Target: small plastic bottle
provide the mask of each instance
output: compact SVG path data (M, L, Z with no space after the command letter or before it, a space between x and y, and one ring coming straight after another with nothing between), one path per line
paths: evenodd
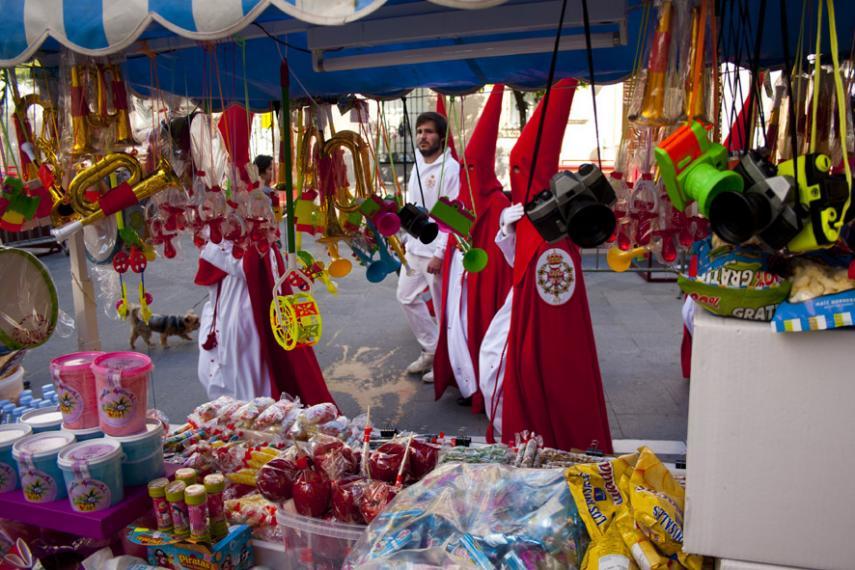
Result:
M190 531L190 540L200 542L209 542L211 538L210 528L208 522L207 493L205 487L199 484L195 484L187 487L184 494L187 508Z
M185 502L185 492L186 486L184 482L180 481L174 481L167 486L166 491L166 498L169 503L173 526L173 532L177 537L184 538L189 537L190 531L187 506Z
M184 482L186 486L194 485L198 483L197 471L192 468L180 468L175 473L175 480Z
M211 537L214 542L218 541L228 534L228 525L225 514L223 494L225 487L225 478L222 474L217 473L208 475L204 479L204 484L207 495L207 502L210 525Z
M173 527L170 505L166 498L166 490L170 483L166 477L152 480L148 484L148 492L149 496L152 500L154 513L157 523L157 527L159 531L172 531Z

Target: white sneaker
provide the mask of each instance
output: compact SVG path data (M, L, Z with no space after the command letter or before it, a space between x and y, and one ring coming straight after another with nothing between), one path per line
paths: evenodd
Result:
M429 371L432 367L435 354L422 351L419 357L406 368L406 372L409 374L420 374Z
M434 383L434 374L432 370L422 376L422 381L427 384L430 384Z

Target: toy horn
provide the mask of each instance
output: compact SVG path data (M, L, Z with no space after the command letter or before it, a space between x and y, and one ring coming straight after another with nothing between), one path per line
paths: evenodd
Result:
M111 153L76 175L69 186L69 192L73 203L77 202L83 204L82 193L110 172L123 167L131 171L131 179L100 196L97 207L87 207L89 213L81 219L50 231L57 241L64 241L84 227L141 201L169 187L180 186L180 181L167 160L161 158L157 172L140 181L141 167L136 159L124 153Z
M649 252L649 247L638 247L625 252L616 246L610 248L607 253L607 263L610 269L615 272L624 272L628 270L634 260L644 258Z
M337 240L327 242L327 251L331 261L327 270L330 275L335 278L342 278L348 275L352 269L352 263L348 260L341 257L339 253Z

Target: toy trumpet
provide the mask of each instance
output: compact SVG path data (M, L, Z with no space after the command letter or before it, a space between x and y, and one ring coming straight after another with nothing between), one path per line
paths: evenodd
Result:
M69 193L72 199L72 204L80 204L86 217L50 231L57 241L64 241L84 227L137 203L169 187L180 185L180 181L174 173L170 163L161 157L158 170L150 176L141 180L141 167L136 159L123 153L111 153L76 175L69 186ZM96 206L90 206L83 200L83 192L109 173L121 167L127 168L131 173L131 179L108 191L100 197Z
M488 254L484 249L472 247L470 238L472 225L474 221L474 215L465 208L462 203L456 200L452 201L445 197L440 197L431 211L430 215L437 223L441 231L452 233L456 236L458 247L463 254L463 266L469 273L476 273L482 271L488 263Z
M330 276L337 278L342 278L348 275L352 270L352 263L347 259L341 257L338 249L338 245L337 241L331 241L327 243L327 251L331 261L327 270Z
M624 251L617 247L611 247L607 253L607 263L610 269L615 272L624 272L628 270L633 261L645 258L649 252L649 247L637 247L628 251Z
M649 57L647 75L639 119L645 123L654 124L663 122L666 86L666 79L671 39L671 33L670 28L671 24L672 4L671 0L664 0L661 5L659 11L659 17Z
M360 213L367 219L371 220L381 235L388 237L397 233L401 227L401 221L397 214L397 203L393 200L383 199L376 195L371 195L360 203L359 208Z
M378 283L384 280L386 276L399 270L402 264L393 258L389 252L382 237L370 221L367 221L368 226L374 236L378 247L379 259L370 263L367 268L366 272L366 276L370 283Z

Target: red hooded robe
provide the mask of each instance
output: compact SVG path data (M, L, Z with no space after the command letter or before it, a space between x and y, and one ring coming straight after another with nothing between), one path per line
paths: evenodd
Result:
M461 187L458 199L469 209L475 211L476 218L471 230L472 246L486 250L489 260L485 269L478 273L466 273L467 285L467 342L474 370L477 379L480 346L488 327L505 300L511 284L512 272L495 243L501 212L510 205L495 174L496 146L504 85L495 85L465 150L464 170L461 174ZM448 354L447 339L447 317L444 310L440 318L440 335L434 361L435 396L438 400L449 385L453 385L455 380ZM449 291L449 268L457 240L451 235L443 266L443 307ZM479 389L473 396L473 412L480 413L484 408L484 399Z
M517 225L513 286L513 300L504 383L503 440L512 441L515 433L530 430L542 436L547 446L563 449L579 448L588 449L594 442L602 452L612 453L612 444L579 250L567 237L554 244L546 243L525 215ZM543 100L524 129L510 156L513 201L524 203L537 192L548 187L550 179L557 171L560 149L577 81L567 78L555 84L552 89L530 194L527 188L535 140L543 105Z

